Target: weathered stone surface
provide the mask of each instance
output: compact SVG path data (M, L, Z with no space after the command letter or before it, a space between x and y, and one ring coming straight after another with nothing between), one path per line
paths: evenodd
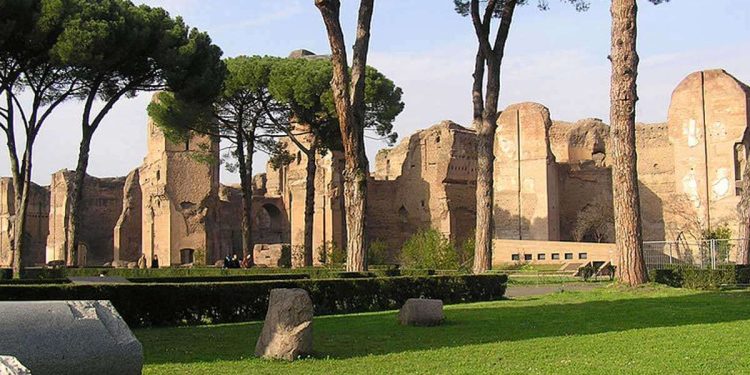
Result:
M2 319L0 326L0 347L3 353L14 356L35 375L52 374L140 374L143 362L143 353L141 345L109 301L34 301L32 302L0 302L0 315Z
M28 237L27 250L22 255L22 262L28 266L44 264L45 260L46 237L49 231L49 223L50 197L48 188L31 183L30 190L29 204L27 209L26 232ZM0 266L10 265L12 257L11 244L14 238L15 210L14 190L11 178L3 177L0 180Z
M86 175L83 195L80 232L81 230L78 265L92 265L99 266L113 260L114 228L122 211L123 197L123 189L126 178L122 177L108 178L99 178ZM74 171L62 170L53 174L50 188L49 234L46 240L46 261L65 259L65 244L69 227L70 199L73 191Z
M368 217L378 218L366 221L369 238L385 241L389 248L396 251L419 229L429 227L437 229L454 243L461 243L474 231L476 200L475 196L476 172L476 135L474 131L463 127L451 121L443 121L402 140L397 147L380 151L376 157L374 179L368 182ZM392 261L398 261L398 254L390 254Z
M126 178L87 178L81 239L83 264L126 267L143 252L149 260L157 253L161 266L214 264L228 254L242 254L241 190L237 187L218 184L218 167L194 159L194 152L207 153L218 160L218 146L207 137L197 136L184 143L170 143L153 124L148 124L148 151L143 164ZM635 125L644 240L674 240L679 233L698 238L706 227L725 224L734 230L738 225L736 206L750 138L747 134L750 89L722 69L691 73L673 91L667 122ZM609 126L600 120L590 118L574 122L552 121L547 109L536 103L511 104L499 117L495 151L495 238L569 241L580 213L603 201L609 208L612 194ZM461 244L475 230L476 138L474 131L446 120L404 138L396 147L379 151L368 187L366 232L373 241L383 241L390 250L387 261L398 261L398 249L419 229L430 227L441 231L451 242ZM278 244L289 243L294 250L302 247L304 236L306 157L289 139L281 139L295 160L275 170L271 165L253 178L252 223L254 244L262 245L255 259L259 266L282 266ZM72 171L55 172L50 188L32 185L27 232L30 243L22 261L28 266L63 258L69 211ZM327 261L324 250L332 246L345 247L345 224L342 185L343 156L338 151L316 156L313 244L315 264ZM0 267L10 266L10 245L13 238L14 211L10 178L0 179ZM300 58L328 58L297 50L293 55ZM301 144L310 146L311 139L300 135Z
M260 357L289 360L293 360L303 355L311 354L313 350L312 322L313 316L313 304L306 290L296 288L292 289L271 289L268 309L263 328L255 349L255 355Z
M254 261L256 265L260 266L275 267L291 267L291 248L289 244L255 244L253 251Z
M497 238L533 240L559 240L559 184L555 157L552 153L549 136L549 131L552 124L549 110L539 103L520 103L508 106L498 118L495 136L494 191L494 211L495 233Z
M30 375L31 373L22 363L12 356L6 356L0 355L0 375Z
M139 172L136 168L126 178L123 189L123 195L122 210L114 228L113 236L114 242L114 261L118 260L130 262L139 260L141 253L141 241L142 233L141 229L142 209L142 200L141 189L139 179Z
M434 299L424 299L412 298L407 300L399 311L398 318L401 325L429 326L440 325L445 319L443 311L443 304L442 300Z

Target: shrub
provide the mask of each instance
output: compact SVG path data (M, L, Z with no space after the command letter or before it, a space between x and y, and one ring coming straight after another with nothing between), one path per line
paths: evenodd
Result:
M457 253L459 268L467 271L471 269L475 251L475 235L473 231L462 243L457 249Z
M458 269L458 257L456 251L451 243L437 230L431 228L426 230L420 231L412 236L402 247L401 258L402 265L409 268L442 269Z
M738 283L737 277L740 272L745 273L743 267L727 266L722 266L716 269L702 269L687 265L680 265L667 268L654 270L650 271L650 278L655 282L668 285L675 287L682 287L692 289L716 289L725 285L734 285Z
M596 273L596 269L593 266L589 265L584 266L579 268L579 272L580 276L585 280L583 281L587 281Z
M379 240L375 240L370 243L368 250L368 265L383 265L393 263L389 261L391 258L388 253L389 247L387 243L383 241Z
M129 281L137 283L189 283L228 282L251 281L286 280L307 279L311 278L308 274L298 273L292 274L260 274L238 275L214 276L192 276L170 277L138 277L128 278Z
M458 276L405 277L313 280L291 280L248 282L164 284L117 284L79 285L73 284L51 285L10 285L0 286L0 300L10 301L31 300L79 300L102 299L110 300L124 319L131 327L223 323L262 319L266 313L269 293L272 288L302 288L308 291L314 304L314 315L319 315L397 309L409 298L437 298L448 304L502 299L507 281L507 275L464 275Z
M716 259L719 261L724 262L728 261L731 251L734 245L731 240L733 236L732 231L726 224L709 230L704 230L702 233L702 240L714 240L715 246L714 250ZM704 264L711 263L711 251L708 243L704 241L704 245L701 249L701 257Z
M326 242L319 246L316 252L319 256L319 262L329 267L334 267L342 265L346 263L346 250L340 247L334 242Z
M609 280L612 281L613 281L615 277L616 267L610 263L606 265L605 268L608 272Z

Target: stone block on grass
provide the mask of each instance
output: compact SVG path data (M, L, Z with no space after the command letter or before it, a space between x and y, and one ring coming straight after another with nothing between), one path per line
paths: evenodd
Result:
M54 374L97 374L120 375L141 374L143 362L143 351L141 345L109 301L91 301L26 301L0 302L0 349L3 355L14 356L35 375Z
M8 356L0 355L0 375L29 375L32 373L13 356Z
M271 290L269 300L268 309L261 334L256 343L255 356L273 359L293 360L302 356L312 354L312 332L313 304L306 290L298 288L286 289L277 288Z
M443 304L442 300L436 299L425 299L411 298L406 301L400 310L398 315L398 319L401 325L424 326L433 326L442 324L445 319L443 311Z

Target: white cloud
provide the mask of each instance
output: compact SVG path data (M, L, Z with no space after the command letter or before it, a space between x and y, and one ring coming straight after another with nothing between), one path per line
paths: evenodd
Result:
M245 19L241 22L229 23L216 27L217 30L254 28L256 27L265 26L294 16L302 12L304 8L299 1L289 1L285 2L274 2L271 7L267 7L267 9L261 9L256 12L256 16Z

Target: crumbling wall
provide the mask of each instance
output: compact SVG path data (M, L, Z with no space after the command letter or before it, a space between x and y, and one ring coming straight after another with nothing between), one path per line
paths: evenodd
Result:
M328 151L323 155L315 153L316 172L314 182L313 245L313 264L320 264L324 257L324 245L333 243L340 247L345 245L345 235L343 201L343 184L342 173L344 166L344 157L340 151ZM288 165L277 168L268 163L266 178L266 197L283 197L283 207L288 225L284 230L283 238L288 236L291 244L293 264L298 265L303 259L304 240L307 164L307 156L291 139L282 139L281 142L285 143L287 151L294 157ZM313 139L303 135L296 138L302 145L309 149ZM304 133L305 125L298 124L296 129ZM258 211L263 219L266 213L271 215L274 213ZM269 207L271 211L276 210Z
M219 201L218 142L210 136L194 134L185 142L172 142L150 121L148 127L148 152L140 169L143 208L142 241L143 252L150 258L156 253L162 267L187 263L210 264L219 259Z
M609 126L605 124L602 120L594 118L590 118L577 121L574 123L559 121L553 121L549 131L551 149L557 163L577 163L590 160L594 161L599 165L603 165L609 140Z
M674 183L677 199L682 197L690 203L686 209L692 210L699 221L698 225L704 229L726 223L733 229L737 229L736 206L739 200L738 192L741 187L742 166L748 152L746 132L748 121L748 88L725 71L716 69L692 73L682 80L672 94L668 117L669 138L674 147L675 167ZM675 216L675 226L679 227L679 218Z
M502 239L558 240L560 236L559 227L558 187L557 170L549 139L549 130L552 125L548 109L540 104L534 103L521 103L512 105L505 109L499 117L495 138L494 191L494 205L495 237Z
M123 189L123 194L122 211L115 225L114 232L114 261L136 262L141 255L142 221L142 197L138 169L135 169L127 175Z
M367 226L370 239L387 242L392 253L397 254L402 244L420 229L435 228L444 234L449 240L458 243L472 235L475 221L476 191L476 136L474 132L450 121L444 121L424 130L420 131L405 139L394 148L377 153L375 177L368 186L368 217Z
M560 193L560 225L561 241L575 241L574 234L578 220L578 215L588 207L595 209L601 208L610 211L606 213L613 221L612 202L612 181L611 168L598 166L592 161L577 163L562 163L558 165ZM589 241L594 241L589 237L585 237L580 240ZM607 240L613 241L614 237Z
M642 225L642 234L644 241L659 241L667 239L674 239L675 235L668 235L664 218L665 203L669 201L674 192L674 179L675 161L674 152L668 136L666 123L647 124L639 123L636 126L636 149L638 153L638 161L637 165Z
M45 261L46 238L49 231L49 188L31 183L29 191L30 192L26 218L26 227L27 245L26 250L22 255L22 263L26 266L42 265ZM14 230L15 212L14 188L11 178L3 177L0 181L0 267L10 267L12 263L12 245L15 235Z
M122 212L123 198L124 177L106 178L99 178L91 176L86 176L81 204L81 220L79 228L80 233L79 264L84 265L101 265L112 261L114 252L114 228ZM62 170L53 174L50 189L49 234L46 247L46 261L65 260L65 246L69 224L70 210L70 198L73 192L74 171Z
M283 201L279 197L275 197L253 194L251 212L252 221L251 225L253 244L276 244L289 242L289 229ZM243 208L241 190L238 185L220 185L219 192L219 240L218 257L222 258L227 255L242 254L242 212Z

